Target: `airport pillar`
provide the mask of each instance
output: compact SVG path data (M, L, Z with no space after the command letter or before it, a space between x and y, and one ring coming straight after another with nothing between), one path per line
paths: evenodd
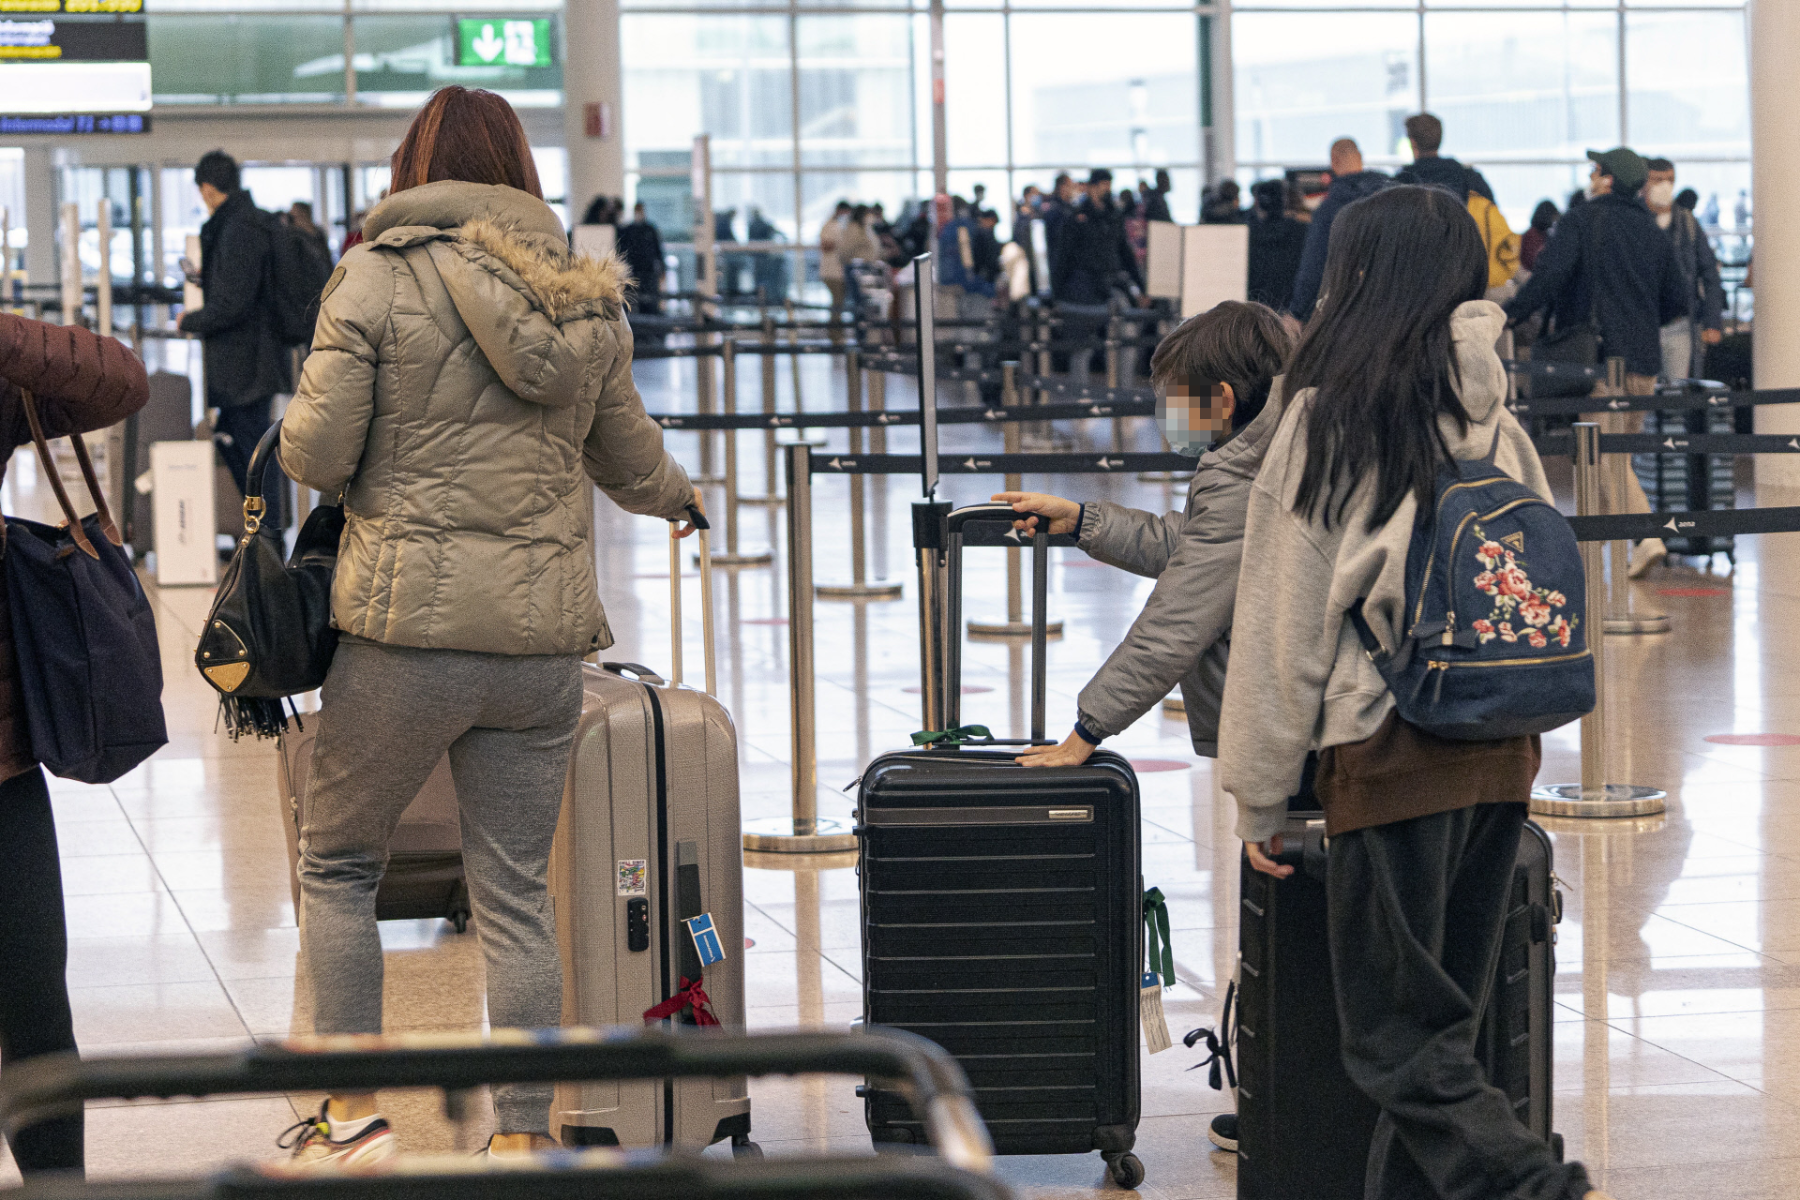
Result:
M571 223L578 222L595 195L623 196L625 168L621 128L622 112L622 74L618 0L569 0L564 9L564 62L565 138L568 155L567 209Z
M1752 0L1748 10L1751 99L1754 212L1756 216L1754 262L1754 371L1756 387L1763 389L1800 386L1800 227L1783 218L1800 183L1800 106L1793 103L1793 80L1800 76L1800 5L1790 0ZM1766 455L1756 459L1757 484L1800 488L1800 456ZM1756 432L1789 436L1800 434L1800 404L1757 407Z

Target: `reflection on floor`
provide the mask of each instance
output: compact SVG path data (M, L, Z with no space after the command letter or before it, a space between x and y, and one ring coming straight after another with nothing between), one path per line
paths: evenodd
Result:
M1615 778L1669 789L1669 814L1637 825L1557 826L1557 868L1569 898L1559 942L1555 1124L1605 1187L1621 1198L1791 1195L1800 1146L1800 746L1721 745L1711 735L1800 732L1800 655L1777 631L1800 621L1800 577L1789 536L1743 540L1736 574L1705 579L1675 571L1647 581L1637 599L1671 612L1672 636L1611 640ZM308 1028L269 744L226 740L190 656L208 591L153 590L164 641L171 745L111 788L54 784L67 885L74 996L81 1044L91 1054L228 1047ZM1167 1000L1175 1033L1213 1021L1235 948L1235 845L1207 763L1189 754L1184 727L1153 713L1118 741L1130 756L1176 767L1143 773L1145 876L1169 897L1180 986ZM844 869L746 872L750 1021L755 1027L844 1026L860 1011L855 875ZM817 605L820 812L843 818L860 765L918 727L916 606L911 586L902 602ZM743 548L775 547L775 566L718 573L720 693L740 725L745 818L783 815L789 803L786 601L778 514L746 506ZM243 1155L274 1155L274 1134L318 1100L301 1096L97 1108L90 1113L89 1158L96 1176L186 1173ZM1148 1197L1230 1197L1234 1165L1203 1139L1208 1116L1229 1106L1179 1046L1145 1061L1140 1147ZM473 939L437 922L386 923L389 1029L470 1028L482 1021L482 965ZM1051 731L1066 730L1078 689L1124 631L1149 584L1059 550L1051 574L1053 613L1068 631L1050 650ZM668 661L667 555L661 523L625 517L601 504L597 566L621 659ZM772 1152L869 1148L852 1080L755 1083L755 1136ZM1024 733L1026 657L1017 645L970 643L964 719ZM871 577L906 574L910 478L871 487ZM1002 1171L1029 1196L1080 1195L1107 1189L1098 1157L1007 1159ZM410 1150L480 1146L481 1123L456 1131L424 1093L383 1099ZM816 485L817 581L848 578L845 481L822 476ZM1170 504L1168 485L1088 475L1027 484L1155 506ZM996 620L1004 607L1002 555L970 555L967 616ZM638 370L651 409L692 407L688 364L651 363ZM1545 781L1578 777L1577 741L1572 729L1546 739ZM687 665L697 675L698 579L688 582ZM803 378L813 407L828 393L827 362L810 358ZM993 449L993 430L954 427L951 449ZM760 437L741 441L750 492L762 490ZM958 503L984 497L992 480L951 478L945 488ZM698 459L694 434L672 434L672 446L690 465ZM1077 435L1110 450L1112 429L1097 421ZM894 432L889 449L908 452L909 434Z

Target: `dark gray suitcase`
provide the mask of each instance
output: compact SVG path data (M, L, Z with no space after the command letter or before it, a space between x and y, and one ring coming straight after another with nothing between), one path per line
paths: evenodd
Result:
M1019 743L1003 751L981 748L993 742L886 754L871 764L861 780L857 811L866 1023L918 1032L951 1052L969 1076L998 1154L1102 1153L1117 1183L1134 1188L1145 1176L1133 1148L1139 1113L1139 989L1144 951L1137 781L1125 759L1102 749L1077 769L1026 769L1013 762ZM949 517L948 630L960 630L960 557L962 544L1002 545L1014 514L1003 504L960 510ZM865 1090L865 1118L875 1143L922 1142L922 1128L901 1097L872 1086ZM1040 539L1034 556L1033 741L1043 741L1045 565L1048 539ZM947 726L957 725L960 669L954 636L946 654Z
M1242 1200L1361 1196L1371 1139L1378 1114L1376 1107L1350 1080L1342 1065L1326 920L1324 814L1295 807L1289 814L1282 859L1301 868L1284 881L1262 874L1241 859L1240 979L1234 1008L1239 1130L1237 1195ZM1548 837L1536 823L1527 822L1521 837L1497 975L1476 1044L1491 1083L1507 1094L1521 1121L1562 1155L1562 1138L1551 1130L1554 927L1562 915Z

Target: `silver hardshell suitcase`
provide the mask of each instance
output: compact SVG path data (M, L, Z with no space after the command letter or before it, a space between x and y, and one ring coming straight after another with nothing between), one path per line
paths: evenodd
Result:
M671 539L671 611L675 642L672 682L637 664L610 663L584 667L584 705L571 756L569 780L552 855L550 878L564 973L563 1023L584 1026L639 1025L660 1005L677 1009L668 1020L677 1025L711 1023L678 999L687 983L699 981L715 1020L730 1032L744 1030L743 897L737 742L732 719L714 696L680 683L681 613L677 543ZM753 1153L747 1083L742 1076L722 1079L627 1080L558 1084L550 1127L565 1145L678 1146L697 1149L729 1138L736 1152ZM696 941L683 921L709 914L725 957L702 968ZM709 547L702 531L700 550L707 675L713 674Z

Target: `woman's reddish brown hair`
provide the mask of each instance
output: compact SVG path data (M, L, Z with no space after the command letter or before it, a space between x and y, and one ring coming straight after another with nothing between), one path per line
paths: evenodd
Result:
M490 91L449 85L434 93L412 123L391 161L391 193L445 180L510 186L542 199L542 190L526 136L513 108L500 96Z

